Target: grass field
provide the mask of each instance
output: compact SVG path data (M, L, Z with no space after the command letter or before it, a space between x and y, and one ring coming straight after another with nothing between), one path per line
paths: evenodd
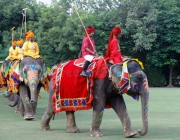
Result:
M42 131L40 128L40 124L41 118L45 111L47 107L48 101L48 94L42 90L41 94L42 98L38 102L37 112L38 118L32 121L26 121L21 117L14 113L15 108L12 108L7 105L7 99L3 97L2 93L0 93L0 140L96 140L121 140L128 139L123 137L123 129L120 120L112 109L108 109L104 111L103 121L101 125L101 130L104 136L99 138L91 137L88 135L91 124L92 110L84 111L78 111L75 113L76 117L76 121L77 125L82 132L77 134L66 133L66 119L65 112L60 113L55 116L55 120L51 120L50 124L52 129L49 131ZM180 140L180 88L150 88L149 113L148 121L149 123L149 129L148 134L142 137L138 135L131 139L140 140ZM137 130L142 128L141 106L141 102L133 100L130 96L124 95L125 100L131 121L132 129Z

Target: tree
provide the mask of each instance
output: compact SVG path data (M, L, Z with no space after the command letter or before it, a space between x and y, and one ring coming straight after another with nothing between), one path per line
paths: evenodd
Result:
M180 10L180 3L178 0L174 0L170 2L163 0L157 4L157 8L159 9L158 19L157 23L159 26L157 29L158 36L156 42L153 46L153 49L150 54L149 52L148 55L147 60L154 64L155 66L159 67L163 67L167 65L169 66L169 83L168 87L172 87L172 77L173 69L179 64L180 60L180 33L179 35L180 27L180 14L179 16Z

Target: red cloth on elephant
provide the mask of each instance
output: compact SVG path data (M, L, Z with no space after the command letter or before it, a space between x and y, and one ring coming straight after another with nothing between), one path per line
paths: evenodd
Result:
M93 99L92 89L94 85L94 81L93 83L94 78L104 78L107 74L108 70L107 66L105 67L106 62L105 62L103 57L99 58L97 58L93 60L91 64L89 66L87 71L89 74L89 78L80 76L80 74L82 70L82 66L83 66L81 62L77 63L76 60L71 60L65 63L59 65L56 69L53 75L53 86L54 94L52 98L53 103L54 107L54 110L56 113L64 111L72 111L83 110L87 110L92 108L92 104L91 103ZM102 71L98 72L97 72L100 68L101 70Z

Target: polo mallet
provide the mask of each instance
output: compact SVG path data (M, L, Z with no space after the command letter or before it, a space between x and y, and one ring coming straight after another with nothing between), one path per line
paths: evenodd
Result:
M73 6L79 18L84 29L86 34L87 34L89 40L93 48L94 52L96 52L93 44L86 30L83 22L77 10L77 9L72 0L71 1Z

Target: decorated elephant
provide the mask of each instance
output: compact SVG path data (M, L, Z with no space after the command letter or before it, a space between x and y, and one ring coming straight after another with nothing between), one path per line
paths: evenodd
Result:
M8 76L8 72L11 67L15 62L15 61L6 60L2 63L0 73L0 90L4 90L8 85L8 80L7 82ZM17 104L19 100L19 96L16 94L12 94L12 92L9 92L7 88L7 93L2 95L6 98L8 98L9 106L13 107Z
M17 105L16 113L17 111L20 116L24 116L24 119L27 120L31 120L36 118L36 110L38 99L38 95L42 86L47 90L48 82L47 78L47 74L44 61L40 58L35 59L31 57L26 57L22 59L14 68L13 75L12 73L11 78L16 82L14 83L18 85L18 90L17 94L8 93L7 95L3 95L10 98L12 97L10 96L16 96L14 97L15 101L11 100L9 104L12 108L13 107ZM18 94L20 98L16 98ZM18 102L15 100L19 99L19 101Z
M105 108L112 107L118 116L121 121L124 128L124 138L132 137L138 133L142 136L148 132L148 102L149 98L148 81L146 75L142 69L143 67L141 62L137 60L129 60L122 64L118 64L114 65L110 64L103 59L105 58L98 58L90 64L88 68L87 73L89 73L89 77L87 78L79 76L81 72L82 68L81 63L77 63L78 60L71 60L58 66L54 72L53 78L51 79L49 89L49 102L48 107L46 111L42 117L41 124L41 128L46 131L50 129L50 125L49 124L52 117L57 113L62 111L66 111L67 123L66 128L67 132L72 133L77 133L80 131L76 124L75 119L74 112L78 110L85 110L93 108L93 118L91 127L90 132L90 136L101 136L103 135L100 130L100 125L102 121L103 113ZM131 129L131 124L130 119L127 112L126 105L124 101L122 93L126 93L135 99L139 100L139 96L141 97L142 107L142 113L143 131L139 130L135 131ZM85 89L81 89L81 85L83 85L83 81L88 90L84 91L87 92L87 96L85 95L80 97L75 93L83 92ZM66 88L69 81L71 81L70 85ZM76 65L74 67L71 65ZM66 94L64 96L63 92Z

